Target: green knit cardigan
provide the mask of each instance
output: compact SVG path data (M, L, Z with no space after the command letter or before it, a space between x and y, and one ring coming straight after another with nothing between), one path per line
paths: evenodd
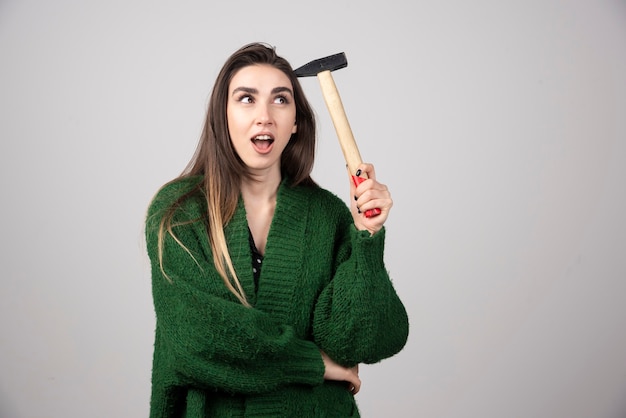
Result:
M398 353L405 345L408 335L408 319L405 308L394 290L383 261L385 229L373 235L356 229L346 204L330 192L318 187L290 187L285 180L280 185L258 286L255 291L246 214L241 198L232 219L225 228L228 246L237 274L252 308L243 306L228 290L215 270L207 233L206 202L201 192L194 192L176 209L174 233L187 249L182 248L168 233L164 239L163 267L168 277L163 276L158 257L158 227L163 214L181 195L191 191L200 179L192 177L168 184L157 193L150 205L146 221L147 250L151 261L153 298L156 319L150 418L194 417L269 417L274 418L359 417L358 407L345 382L325 381L321 349L340 364L351 366L361 363L374 363Z

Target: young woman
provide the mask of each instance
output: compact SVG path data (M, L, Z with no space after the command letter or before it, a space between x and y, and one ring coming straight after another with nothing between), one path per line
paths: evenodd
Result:
M204 129L197 151L182 175L162 187L151 202L146 221L147 248L151 261L156 324L152 379L151 417L359 417L354 397L361 385L358 373L358 363L374 363L398 353L406 342L409 327L406 312L391 283L383 259L385 231L383 226L393 203L387 187L377 181L373 165L364 164L359 168L370 177L357 187L351 185L350 207L311 179L316 138L314 114L289 63L264 44L250 44L236 51L226 62L216 80L210 100ZM364 217L366 209L381 208L380 216Z

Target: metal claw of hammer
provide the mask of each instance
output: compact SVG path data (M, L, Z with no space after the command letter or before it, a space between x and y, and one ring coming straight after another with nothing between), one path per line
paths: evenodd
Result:
M357 169L362 162L361 157L349 123L337 88L334 82L331 72L343 68L347 67L347 59L344 52L314 60L298 68L294 71L297 77L317 76L319 81L323 96L332 120L349 171L356 186L367 178L366 174ZM365 217L371 217L380 214L380 209L377 208L365 211Z

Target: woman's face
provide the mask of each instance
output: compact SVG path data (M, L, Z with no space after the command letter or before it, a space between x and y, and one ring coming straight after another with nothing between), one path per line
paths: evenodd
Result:
M252 65L243 68L236 72L231 81L228 90L227 117L228 127L233 145L237 153L253 174L262 174L275 170L280 173L280 157L292 134L296 132L296 110L292 85L288 77L281 71L269 65Z

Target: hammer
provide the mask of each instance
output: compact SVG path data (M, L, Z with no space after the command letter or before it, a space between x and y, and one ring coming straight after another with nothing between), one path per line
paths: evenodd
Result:
M347 67L347 60L344 52L337 54L314 60L298 68L294 71L297 77L317 76L321 87L322 93L336 131L341 148L354 184L358 186L363 181L368 178L366 174L357 169L362 160L350 126L338 91L332 76L331 71ZM371 217L380 214L380 209L376 208L365 211L365 217Z

